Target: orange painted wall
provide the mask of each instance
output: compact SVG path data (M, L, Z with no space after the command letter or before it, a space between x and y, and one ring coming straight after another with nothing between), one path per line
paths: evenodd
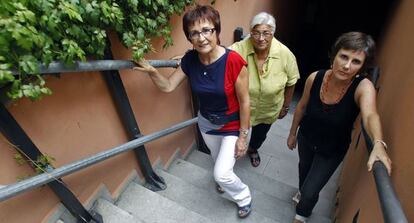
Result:
M61 78L47 77L47 85L53 90L53 95L44 97L42 100L34 102L25 99L14 102L7 107L11 113L41 151L56 158L54 166L58 167L75 161L127 142L127 136L105 83L100 73L96 72L61 74ZM172 93L168 94L160 92L152 83L146 74L129 70L120 71L134 113L142 133L148 134L192 118L192 108L188 83L184 83ZM98 188L102 184L106 185L114 197L121 184L134 169L140 172L133 152L128 152L63 178L68 187L84 204ZM59 203L57 198L48 187L44 186L0 203L0 222L17 223L47 222L47 216L54 212ZM233 30L238 26L242 26L247 33L249 21L253 15L261 11L272 12L276 3L270 0L257 2L240 0L235 2L220 0L214 6L220 11L222 18L222 30L221 39L223 45L231 45L233 38ZM194 128L187 128L171 135L145 145L152 163L159 159L165 165L178 148L183 155L194 143ZM31 168L26 165L20 166L13 160L14 150L0 134L0 185L10 184L16 181L17 177L32 174ZM184 37L180 16L175 16L170 20L173 25L172 35L175 45L167 49L162 49L162 41L158 39L153 40L157 53L148 54L147 59L167 59L173 56L182 54L192 47ZM116 35L111 34L112 49L115 59L131 59L130 50L125 49L118 41ZM173 69L165 68L161 71L167 76ZM208 3L211 1L200 1L200 3Z
M412 53L414 49L414 31L413 27L414 19L412 12L414 8L414 1L404 0L399 4L380 44L379 63L381 70L381 77L379 81L378 106L384 131L384 139L388 144L389 148L388 152L393 162L393 172L391 178L409 222L414 222L414 172L413 158L414 154L413 146L414 118L414 105L413 101L414 93L414 66ZM357 210L360 208L359 223L383 222L382 213L379 206L377 193L373 179L372 174L367 173L365 163L367 159L366 149L359 146L357 150L351 152L345 162L343 175L340 182L341 190L338 211L338 222L351 222Z

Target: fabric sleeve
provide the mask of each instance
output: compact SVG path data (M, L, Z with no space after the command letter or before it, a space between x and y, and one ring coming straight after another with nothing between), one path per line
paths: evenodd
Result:
M189 63L190 64L191 64L190 60L191 56L191 50L188 50L185 54L181 60L180 66L184 73L188 76Z
M233 75L232 78L233 82L235 83L244 65L245 66L247 67L247 62L236 52L232 50L229 53L228 63L227 64L232 72L230 73Z
M297 64L296 59L292 52L289 51L286 56L287 60L286 61L285 68L287 75L288 79L286 85L286 86L290 86L295 85L300 76Z

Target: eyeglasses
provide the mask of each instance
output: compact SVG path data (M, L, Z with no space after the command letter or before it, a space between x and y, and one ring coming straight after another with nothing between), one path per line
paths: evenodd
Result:
M195 40L199 39L201 36L202 34L203 36L203 37L207 38L212 37L210 36L214 33L215 29L216 28L204 28L200 31L193 31L189 33L189 39L194 41Z
M264 38L268 38L274 35L273 34L273 33L268 31L260 32L256 31L252 31L251 34L252 37L256 39L260 39L262 35Z

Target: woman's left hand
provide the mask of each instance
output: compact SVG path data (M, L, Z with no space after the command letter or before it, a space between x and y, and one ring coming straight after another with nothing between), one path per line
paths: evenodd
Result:
M392 162L387 154L383 145L379 143L376 143L369 157L367 165L368 167L368 171L371 171L374 163L376 161L381 161L385 166L387 170L389 175L391 175L391 166Z
M235 149L235 158L238 159L242 157L246 154L247 150L247 143L245 138L241 137L239 137L236 142Z

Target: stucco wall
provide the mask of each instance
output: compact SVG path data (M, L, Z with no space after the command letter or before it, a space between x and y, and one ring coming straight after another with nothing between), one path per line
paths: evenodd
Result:
M414 222L414 179L414 169L413 160L414 152L412 144L414 128L414 105L413 101L414 93L414 66L412 53L414 49L414 31L413 27L414 19L412 12L414 8L414 1L404 0L399 5L382 40L379 56L379 62L381 70L381 77L379 81L378 106L384 131L384 139L389 147L388 152L393 162L392 180L409 222ZM359 146L356 151L351 151L345 163L343 175L340 182L341 190L338 211L338 222L351 222L356 212L360 208L359 223L383 222L382 215L379 205L372 174L367 173L365 164L367 159L366 149Z
M62 74L60 78L47 77L47 85L53 90L53 95L44 97L41 101L32 102L25 99L14 102L7 108L41 151L50 155L56 159L54 166L58 167L75 161L127 142L127 136L105 83L100 73L95 72ZM178 89L169 94L160 92L152 83L146 74L129 70L120 71L136 119L143 134L151 133L188 119L192 118L192 108L188 85L185 81ZM128 152L63 178L68 187L84 204L103 183L115 197L121 184L134 169L140 172L133 152ZM48 187L44 186L0 203L0 222L17 223L23 223L47 221L49 215L55 211L59 203L57 198ZM242 26L247 33L249 21L253 15L261 11L273 12L274 1L261 1L259 5L254 1L230 1L218 0L215 6L220 12L222 17L222 29L221 40L223 45L230 45L233 40L233 30L238 26ZM194 144L194 128L187 128L171 135L150 143L146 147L152 164L158 159L165 165L178 148L181 154L186 152ZM19 166L13 159L15 151L0 134L0 167L1 171L0 184L10 184L16 181L17 177L27 175L33 172L27 165ZM166 50L162 49L162 40L154 40L157 53L148 54L146 59L167 59L173 56L182 54L191 47L183 35L180 16L174 16L171 21L173 25L172 36L174 40L174 45ZM112 49L115 59L131 59L130 51L124 48L117 39L116 35L111 34ZM162 69L163 74L168 75L173 69ZM210 3L210 1L200 1L200 3Z

